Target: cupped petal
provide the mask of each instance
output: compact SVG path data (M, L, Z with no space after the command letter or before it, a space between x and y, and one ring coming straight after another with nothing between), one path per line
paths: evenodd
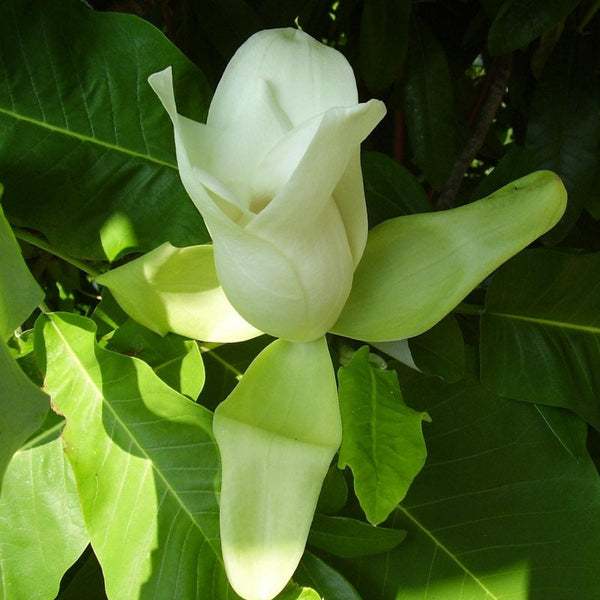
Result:
M225 343L243 341L256 337L262 333L250 325L236 312L227 299L216 275L212 245L207 245L177 248L167 242L143 256L98 277L95 281L109 288L119 304L127 314L146 327L161 335L172 332L188 337L205 341Z
M277 340L260 353L252 363L233 392L215 411L213 426L222 461L222 485L220 497L220 524L223 555L228 579L237 593L247 600L269 600L278 594L293 574L303 552L322 483L331 461L341 441L341 423L338 405L335 376L325 340L299 344Z
M230 302L245 319L261 330L274 336L294 341L310 341L322 336L336 320L349 294L352 282L353 263L343 223L334 202L330 199L318 213L276 231L272 228L266 236L246 228L221 227L214 234L215 261L220 282Z
M463 298L497 267L555 225L563 214L566 203L566 191L559 177L549 171L539 171L509 184L488 197L468 205L442 212L404 216L384 222L370 231L364 255L356 271L351 293L339 319L332 329L334 333L356 339L377 342L411 337L426 331L453 309Z
M294 127L334 106L348 106L356 104L358 100L355 78L351 67L343 55L336 50L318 42L307 34L294 28L263 30L249 38L237 51L229 63L217 87L208 115L207 124L225 130L232 124L247 123L261 117L256 111L262 109L251 100L260 92L259 88L266 82L276 103Z

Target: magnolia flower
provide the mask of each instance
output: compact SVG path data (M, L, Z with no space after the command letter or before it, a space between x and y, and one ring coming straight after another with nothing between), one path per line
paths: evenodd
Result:
M234 391L216 410L213 427L222 458L220 510L222 549L228 578L237 593L248 600L270 600L292 576L305 545L322 481L342 438L334 373L324 336L329 331L359 340L384 342L418 335L439 321L494 269L554 225L564 211L566 195L560 179L550 172L539 172L506 186L488 198L453 210L401 217L383 223L368 233L358 146L384 115L384 106L376 100L359 105L352 70L342 55L297 30L260 31L241 47L231 60L215 93L205 125L177 113L170 67L148 79L172 119L181 180L210 230L214 244L177 249L168 243L141 257L97 279L111 289L123 309L142 324L161 334L171 331L204 341L235 342L265 333L280 337L256 357Z
M361 257L367 237L367 222L359 157L359 145L386 113L382 102L375 100L360 105L352 69L341 54L296 29L268 30L255 35L240 48L226 68L211 103L206 124L196 123L177 114L170 67L148 79L173 121L178 163L182 182L203 217L213 240L216 272L227 297L240 315L255 327L274 336L296 341L309 341L319 338L333 326L350 292L353 272Z

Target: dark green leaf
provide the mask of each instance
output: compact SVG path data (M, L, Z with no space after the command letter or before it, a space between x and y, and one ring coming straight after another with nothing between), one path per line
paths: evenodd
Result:
M0 52L3 76L0 82L0 175L6 186L5 209L12 222L42 231L53 245L75 256L97 259L113 259L129 250L150 250L166 240L182 245L201 244L208 239L201 218L180 184L174 155L172 125L146 81L149 75L172 64L181 97L185 97L181 112L200 119L206 114L210 93L200 72L157 30L148 23L130 15L93 12L82 1L6 0L0 3Z
M107 349L134 356L149 364L157 375L172 388L194 400L198 397L204 384L205 376L203 361L198 346L195 341L170 333L163 337L147 329L131 319L129 319L119 327L106 345Z
M578 460L587 456L588 454L586 443L586 438L587 426L584 421L572 412L568 410L546 405L536 404L536 408L550 429L569 454Z
M242 375L255 357L271 342L272 338L265 335L245 342L234 344L205 344L200 347L204 361L206 372L206 383L199 400L203 405L212 410L231 393Z
M545 238L552 242L560 241L568 232L579 215L590 190L596 168L600 160L600 88L597 77L593 75L596 64L592 39L576 35L574 31L567 31L550 57L543 71L532 102L530 118L527 131L526 145L535 155L536 169L548 169L554 171L562 178L568 193L568 206L562 220Z
M369 346L363 346L354 356L347 366L341 367L338 374L340 407L344 434L339 455L339 467L351 466L354 476L355 492L369 521L375 524L383 522L405 495L412 481L425 462L426 450L421 431L421 422L426 415L409 408L404 404L395 372L378 369L369 362Z
M452 85L448 64L442 47L423 23L416 20L411 30L404 82L403 99L408 135L416 163L422 170L428 182L436 189L441 189L449 175L454 159L454 115Z
M333 464L328 471L322 486L316 509L317 513L332 514L339 512L346 504L348 497L348 487L343 472Z
M104 588L104 581L101 568L89 545L86 550L70 571L66 574L61 583L61 591L55 600L81 600L83 597L86 600L107 600ZM67 582L64 581L67 576L71 576ZM74 573L70 572L76 569Z
M552 434L534 406L501 398L488 392L475 380L470 378L451 385L400 367L403 394L411 404L430 413L433 419L426 431L428 458L426 466L415 480L406 498L387 525L408 530L405 541L385 556L367 557L346 562L342 570L365 597L383 600L422 600L426 598L484 600L505 598L512 600L594 599L600 586L600 482L595 467L587 456L578 462L570 456Z
M42 300L44 296L42 291L30 273L23 259L19 246L0 207L0 255L2 259L0 265L0 340L6 340L25 320ZM0 198L2 195L3 187L0 183Z
M346 558L351 558L373 554L383 553L396 547L404 538L407 533L400 530L373 526L358 520L344 517L329 517L321 515L316 515L311 528L308 543L314 547L334 555Z
M423 188L415 177L405 168L383 153L369 152L362 156L362 167L370 228L388 219L403 215L430 211L432 208Z
M351 584L337 571L320 559L306 550L294 576L294 580L303 585L308 585L317 590L322 597L326 600L362 600L362 599Z
M490 29L488 37L488 45L491 55L497 55L504 54L522 47L528 44L540 35L546 32L556 25L575 9L582 0L546 0L539 2L528 0L505 0L496 15Z
M600 298L600 253L578 256L542 249L536 249L523 253L502 267L494 276L486 297L486 310L481 320L481 376L483 384L503 396L525 401L567 408L600 429Z
M366 0L363 7L360 36L360 69L364 80L368 88L373 91L378 91L389 87L399 75L406 56L408 41L411 1L407 0Z
M413 338L409 338L408 343L412 357L417 368L424 373L438 376L449 382L458 381L465 373L465 349L461 331L455 318L450 314L426 332Z
M536 170L536 161L532 150L528 148L514 144L506 153L494 168L490 174L483 178L477 186L472 194L472 199L477 200L486 197L507 184Z

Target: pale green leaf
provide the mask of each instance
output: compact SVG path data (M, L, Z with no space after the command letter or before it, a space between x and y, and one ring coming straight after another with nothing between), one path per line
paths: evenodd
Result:
M188 600L227 599L236 597L227 583L223 567L218 536L218 453L211 434L211 414L204 408L181 396L165 384L141 361L102 349L95 342L95 326L92 321L76 315L55 313L41 318L36 326L36 344L40 362L46 369L46 387L57 410L67 417L67 425L64 431L65 451L75 474L88 534L105 576L107 595L112 600L153 600L164 597L180 597Z
M62 422L50 429L41 431L15 454L6 471L0 496L0 597L4 600L53 600L57 594L62 576L81 554L88 542L73 473L64 453L62 441L59 437Z
M371 231L363 258L356 271L352 290L347 303L332 331L347 337L368 341L390 341L417 335L427 330L447 314L474 288L497 267L553 226L563 213L566 201L565 189L558 177L550 172L540 171L507 185L488 197L473 203L447 211L404 216L384 222Z
M403 401L395 372L378 369L369 363L369 348L365 346L356 352L349 364L341 368L338 375L339 383L340 406L344 433L339 456L339 467L350 466L353 472L355 492L369 521L374 524L384 521L404 497L414 478L423 466L427 454L421 428L422 422L426 415L408 408Z
M313 342L297 344L278 339L260 353L252 363L231 395L216 409L213 427L222 457L223 480L220 500L222 545L228 576L234 588L244 597L252 600L273 598L285 585L295 570L303 552L321 486L341 437L341 429L334 373L325 338Z

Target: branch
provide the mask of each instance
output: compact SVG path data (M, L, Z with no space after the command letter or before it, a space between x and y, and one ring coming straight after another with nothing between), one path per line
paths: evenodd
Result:
M507 86L511 68L511 54L506 54L495 59L491 74L487 97L483 103L472 134L455 163L451 173L444 187L441 192L436 205L437 210L452 208L457 194L465 174L483 144L499 107Z

